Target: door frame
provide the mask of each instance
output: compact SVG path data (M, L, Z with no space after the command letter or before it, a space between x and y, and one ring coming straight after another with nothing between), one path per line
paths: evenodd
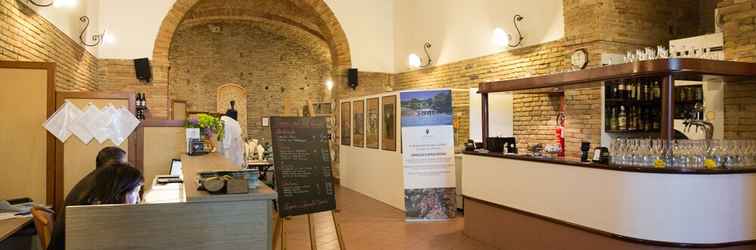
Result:
M46 96L47 102L47 111L46 118L49 118L56 110L55 100L56 100L55 84L56 64L49 62L30 62L8 61L0 61L0 68L15 69L33 69L46 70L47 74L47 91ZM54 200L55 186L55 142L57 141L53 135L46 131L46 200L46 204L53 204Z
M131 113L136 113L136 94L127 92L56 92L55 107L58 108L64 104L66 99L103 99L128 100L128 108ZM64 188L63 184L64 168L63 164L64 160L64 143L57 140L55 142L55 172L54 211L60 211L56 209L63 208L64 202L63 192ZM141 171L141 167L138 163L142 153L137 150L138 140L137 129L128 136L128 161L135 166Z

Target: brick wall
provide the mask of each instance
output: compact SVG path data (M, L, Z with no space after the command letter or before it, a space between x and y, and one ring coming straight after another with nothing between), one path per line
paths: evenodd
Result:
M269 129L261 127L260 121L263 116L280 115L296 115L307 100L314 102L326 101L330 98L323 83L331 75L332 63L327 45L311 41L292 32L258 23L245 23L226 22L213 24L221 27L221 32L217 33L211 31L206 24L185 28L180 28L174 36L169 56L171 64L169 94L171 98L188 101L188 111L216 112L216 91L219 86L230 83L238 84L246 88L248 99L247 104L248 132L251 137L269 139Z
M156 65L151 65L152 69L153 81L149 83L140 82L136 77L133 60L125 59L97 59L97 72L96 77L99 91L121 91L146 93L148 107L150 108L150 118L163 119L168 119L168 114L167 112L169 99L168 94L167 73L167 67Z
M91 91L96 90L95 78L96 60L94 56L56 27L20 1L12 0L0 0L0 60L13 61L53 62L57 64L56 76L56 91Z
M718 0L719 12L723 21L723 28L725 44L725 56L727 60L735 60L749 62L756 62L756 0ZM725 139L756 139L756 82L731 82L725 86Z

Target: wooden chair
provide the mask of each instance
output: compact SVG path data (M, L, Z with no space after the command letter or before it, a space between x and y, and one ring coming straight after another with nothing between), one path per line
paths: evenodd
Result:
M53 230L54 224L54 218L55 212L47 208L38 206L34 206L31 210L34 222L38 237L39 237L42 249L47 249L50 242Z

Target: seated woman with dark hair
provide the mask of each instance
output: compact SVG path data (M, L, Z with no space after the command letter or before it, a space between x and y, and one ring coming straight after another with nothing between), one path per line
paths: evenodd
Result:
M140 200L139 195L142 186L144 182L144 178L141 172L128 163L114 161L110 161L90 174L92 180L86 196L80 197L76 205L122 204L137 204ZM48 250L60 250L65 249L65 220L64 216L60 216L56 219L56 223Z
M111 163L100 169L95 172L95 186L89 198L89 204L136 204L140 201L139 194L144 183L144 178L141 172L127 163Z

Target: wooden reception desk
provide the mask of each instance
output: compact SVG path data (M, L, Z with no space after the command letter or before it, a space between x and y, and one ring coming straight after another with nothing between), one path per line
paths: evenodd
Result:
M248 194L226 195L211 195L206 192L197 190L196 173L203 171L232 170L240 169L218 154L211 154L203 156L182 156L184 183L155 186L145 195L147 203L136 205L73 206L66 208L66 249L98 250L147 249L272 249L272 200L277 198L277 193L262 183Z

